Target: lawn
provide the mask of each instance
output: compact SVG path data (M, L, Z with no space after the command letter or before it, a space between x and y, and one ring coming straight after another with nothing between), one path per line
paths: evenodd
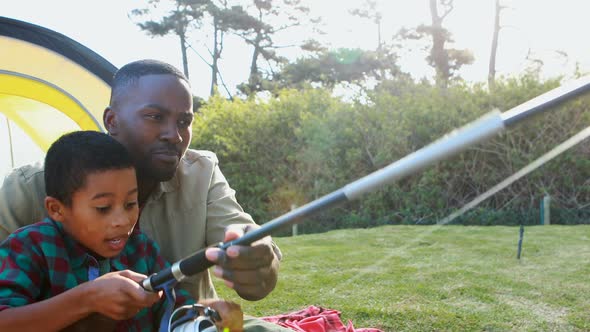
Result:
M275 238L284 255L277 287L264 301L252 302L241 300L216 280L216 285L220 295L240 303L247 314L261 316L285 313L312 305L339 310L343 321L352 320L355 327L376 327L386 331L577 331L590 330L590 226L552 226L525 227L521 260L516 260L519 227L411 226L387 226L369 229L338 230L320 234Z

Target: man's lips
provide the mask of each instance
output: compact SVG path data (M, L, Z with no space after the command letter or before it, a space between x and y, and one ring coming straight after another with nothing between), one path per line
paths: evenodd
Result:
M153 153L154 157L163 161L168 162L177 162L180 158L180 154L177 150L173 150L167 149L165 150L155 150Z
M168 155L179 156L180 154L181 153L177 150L173 149L163 149L161 150L156 150L152 152L155 154L159 154Z

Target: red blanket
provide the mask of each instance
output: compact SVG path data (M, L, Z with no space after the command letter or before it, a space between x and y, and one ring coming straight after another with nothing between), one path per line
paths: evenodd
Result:
M322 308L320 307L310 306L308 308L290 313L266 317L262 317L262 319L299 332L384 332L374 328L365 328L355 329L350 319L345 327L340 318L340 312L336 310Z

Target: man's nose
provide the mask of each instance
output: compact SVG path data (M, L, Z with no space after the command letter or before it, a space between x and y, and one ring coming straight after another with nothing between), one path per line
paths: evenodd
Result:
M182 142L182 137L180 134L179 128L176 122L175 121L171 121L163 128L162 129L160 137L161 139L172 143L175 144Z

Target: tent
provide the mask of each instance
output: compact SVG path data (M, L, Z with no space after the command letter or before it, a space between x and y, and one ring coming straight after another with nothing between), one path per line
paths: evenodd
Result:
M102 126L102 113L109 100L110 92L110 83L116 67L91 50L77 42L57 32L32 24L0 16L0 104L0 126L6 134L0 139L1 145L9 149L8 155L0 155L0 160L9 161L10 166L16 166L13 157L14 152L22 141L13 137L16 128L23 132L30 141L44 153L52 142L64 133L76 130L105 130Z

